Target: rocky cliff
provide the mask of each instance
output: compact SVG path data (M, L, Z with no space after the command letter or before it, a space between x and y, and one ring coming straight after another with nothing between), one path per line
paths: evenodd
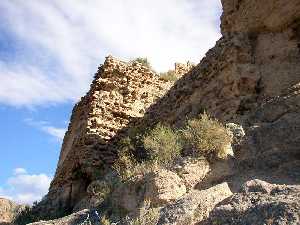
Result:
M55 177L51 185L49 193L41 204L52 210L59 207L71 211L75 210L77 204L87 196L87 189L93 181L104 177L106 169L117 157L116 141L130 128L142 125L151 126L159 122L167 123L175 127L180 127L185 123L185 119L195 117L204 110L225 123L235 123L243 126L246 136L234 146L235 158L213 164L201 163L184 164L189 172L182 173L178 176L172 172L157 172L153 179L147 180L148 187L154 185L154 190L164 190L168 198L161 207L158 224L295 224L299 223L299 204L292 203L299 201L300 153L300 2L296 0L285 1L281 0L252 1L238 0L223 0L222 31L223 36L198 64L189 71L178 69L187 73L174 84L164 81L147 68L137 63L126 64L109 56L99 69L88 93L74 108L68 131L65 137ZM135 202L130 187L119 201ZM174 193L163 184L173 183L167 181L170 176L178 192ZM196 177L191 187L184 178L185 173L191 178ZM252 179L261 179L267 182Z

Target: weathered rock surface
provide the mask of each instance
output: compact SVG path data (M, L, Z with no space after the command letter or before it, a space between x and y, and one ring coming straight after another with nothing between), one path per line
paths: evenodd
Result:
M188 190L195 188L196 185L204 179L209 172L210 170L209 162L204 158L196 159L191 158L187 157L189 158L183 158L178 161L173 168L183 181L185 185Z
M25 206L19 205L7 199L1 198L0 199L0 225L10 224L13 220L15 216L17 216L23 208Z
M300 224L300 186L298 185L293 186L283 185L278 185L270 184L266 182L258 180L252 180L245 184L241 193L234 194L230 199L226 200L219 205L211 212L208 220L201 223L201 225L212 224L232 225L269 224L287 225L290 224Z
M186 194L187 190L183 180L175 173L171 171L164 169L160 168L159 170L158 168L148 173L144 177L140 176L134 177L121 185L113 191L112 196L115 205L120 208L124 209L134 215L143 205L145 200L149 202L152 207L161 207L176 200Z
M177 199L183 196L186 192L186 187L182 179L175 173L167 170L162 169L157 171L156 171L147 175L146 179L146 183L145 185L146 189L145 198L150 200L152 204L157 206L161 206L176 200Z
M218 203L231 196L232 194L229 187L228 187L227 183L223 183L202 191L194 190L190 192L182 198L176 201L175 203L168 205L161 210L160 214L160 218L158 223L159 225L184 224L193 224L198 221L202 221L204 219L208 217L209 213Z

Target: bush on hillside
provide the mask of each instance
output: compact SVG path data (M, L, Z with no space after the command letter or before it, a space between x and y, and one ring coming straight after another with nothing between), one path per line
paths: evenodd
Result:
M39 215L32 210L32 207L28 206L24 206L26 207L14 218L13 224L21 225L25 225L29 223L35 222L40 220L40 219Z
M139 58L136 58L130 62L132 63L136 62L139 63L148 68L151 69L151 65L147 58L141 57L137 57Z
M186 145L187 145L193 149L193 153L197 156L216 157L221 159L225 159L231 152L229 152L231 149L232 137L229 131L217 120L212 118L204 112L199 118L193 119L188 120L187 125L182 131L182 136Z
M169 71L162 73L160 73L160 76L163 80L168 81L174 82L174 81L178 80L178 76L176 74L174 70L169 70Z
M123 180L125 180L132 176L137 165L137 162L135 158L130 151L126 150L121 150L119 153L118 158L114 163L113 168L117 173L119 177Z
M161 124L158 124L157 126L146 135L144 136L143 141L144 147L147 152L149 155L151 160L156 162L160 165L167 165L172 162L180 155L182 147L179 138L178 133L172 130L169 126L165 126Z

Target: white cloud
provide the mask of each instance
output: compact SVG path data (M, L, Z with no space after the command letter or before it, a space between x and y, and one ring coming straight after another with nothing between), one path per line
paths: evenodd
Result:
M13 176L7 179L5 186L0 188L0 197L8 198L18 203L25 204L23 203L30 204L41 199L47 192L52 178L44 174L31 174L27 173L25 169L21 168L15 168Z
M24 122L31 126L32 126L50 135L60 142L62 142L63 139L66 131L66 128L61 128L55 127L50 125L49 122L45 121L34 121L33 119L29 118L28 118L24 120Z
M64 137L66 130L67 129L62 128L58 128L51 126L43 126L42 129L46 132L52 136L56 138L60 141L62 141Z
M15 168L14 171L14 175L26 174L27 173L26 169L22 168Z
M98 64L102 63L106 55L111 54L126 59L139 56L147 56L156 70L166 70L173 66L173 62L190 60L198 62L219 37L218 21L221 7L219 0L154 0L150 1L140 0L89 0L85 1L65 0L47 0L43 1L35 0L24 1L20 0L4 0L0 2L1 20L0 33L2 29L11 32L25 47L26 51L19 54L25 56L17 58L12 64L0 59L0 102L18 106L28 106L77 100L88 88L92 75L96 70Z

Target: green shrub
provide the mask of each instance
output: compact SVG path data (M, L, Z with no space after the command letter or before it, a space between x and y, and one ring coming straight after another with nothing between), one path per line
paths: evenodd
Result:
M91 183L88 188L88 193L92 194L93 196L97 196L98 199L103 199L103 200L107 199L110 194L112 190L112 184L104 180L99 180Z
M132 63L136 62L141 64L146 67L150 69L152 68L150 63L147 58L139 57L133 60L131 60L131 64Z
M230 154L232 138L229 131L217 120L212 118L205 113L200 116L200 118L188 120L187 125L182 132L182 136L186 145L187 145L193 149L195 156L202 156L211 157L211 156L223 159L227 157L229 153Z
M174 81L178 80L178 76L176 74L174 70L169 70L169 71L162 73L160 73L160 77L164 80L166 81L170 81L174 82Z
M142 140L143 136L143 133L147 131L147 128L141 127L130 127L127 132L127 136L121 139L118 143L118 151L119 149L118 159L114 162L113 168L117 173L122 180L126 180L130 177L136 174L137 170L141 169L145 167L144 163L142 163L146 158L145 154Z
M137 166L137 162L132 154L128 149L124 149L119 152L118 158L114 163L113 168L117 173L119 177L123 180L125 180L132 176L134 172L135 167Z
M146 135L144 136L143 141L144 147L146 151L147 151L149 155L151 160L158 163L160 165L167 165L172 162L180 155L182 147L180 142L179 139L178 133L173 131L169 126L165 126L161 124L158 124L157 126Z

